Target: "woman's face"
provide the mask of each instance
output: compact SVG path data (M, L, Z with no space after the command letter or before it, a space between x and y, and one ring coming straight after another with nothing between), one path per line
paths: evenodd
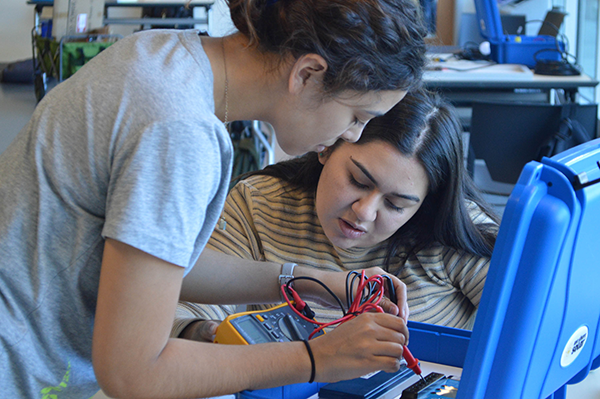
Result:
M317 214L327 237L336 246L344 249L373 246L389 238L415 214L425 199L429 182L424 167L415 159L406 157L388 143L381 141L374 141L362 145L343 143L329 153L319 157L324 166L318 184L316 198L316 206Z
M278 143L285 153L292 155L300 155L310 151L319 152L335 143L339 138L349 142L354 142L359 139L365 126L373 117L385 114L406 95L405 91L384 91L358 95L354 93L347 93L342 96L322 102L316 100L321 95L315 92L297 97L295 101L283 106L283 110L271 123L275 129Z

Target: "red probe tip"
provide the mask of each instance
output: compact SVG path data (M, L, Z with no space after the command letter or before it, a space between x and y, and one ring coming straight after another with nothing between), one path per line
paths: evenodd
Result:
M422 372L419 366L419 362L417 358L416 360L409 350L407 346L403 346L403 357L406 361L407 363L407 367L417 374L417 375L421 376Z

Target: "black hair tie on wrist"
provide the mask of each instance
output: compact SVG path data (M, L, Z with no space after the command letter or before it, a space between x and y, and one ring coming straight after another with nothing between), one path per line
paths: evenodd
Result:
M307 339L302 340L302 341L305 345L311 361L311 374L310 378L308 382L310 383L314 382L316 371L315 361L313 353L309 343Z

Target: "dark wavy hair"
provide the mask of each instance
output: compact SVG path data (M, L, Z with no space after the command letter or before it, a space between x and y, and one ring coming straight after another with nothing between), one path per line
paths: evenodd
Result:
M326 95L332 96L347 90L363 93L371 91L398 90L408 90L420 81L425 63L425 39L426 32L418 3L412 0L228 0L230 12L235 27L261 50L285 56L291 55L296 59L305 54L314 53L323 57L328 65L323 82L323 90Z
M495 242L499 218L482 197L465 167L463 152L462 130L454 108L437 94L420 89L407 93L405 98L383 116L372 119L365 128L362 136L354 145L363 145L370 142L383 141L390 144L405 156L417 159L424 168L429 180L428 193L420 208L411 219L389 238L386 267L402 247L408 247L416 251L435 242L481 256L491 257ZM317 153L309 153L303 156L269 166L262 170L244 175L268 175L284 179L294 185L315 193L323 166L319 161ZM469 200L475 203L494 223L474 223L466 207ZM327 150L334 152L340 141Z

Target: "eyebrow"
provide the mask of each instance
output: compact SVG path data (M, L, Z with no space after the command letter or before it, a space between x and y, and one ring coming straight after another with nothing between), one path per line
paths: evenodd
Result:
M378 186L378 182L377 181L367 169L359 162L355 160L350 156L350 160L372 181L374 185ZM392 195L399 198L405 199L419 203L420 202L420 198L418 196L403 194L392 192L391 195Z

